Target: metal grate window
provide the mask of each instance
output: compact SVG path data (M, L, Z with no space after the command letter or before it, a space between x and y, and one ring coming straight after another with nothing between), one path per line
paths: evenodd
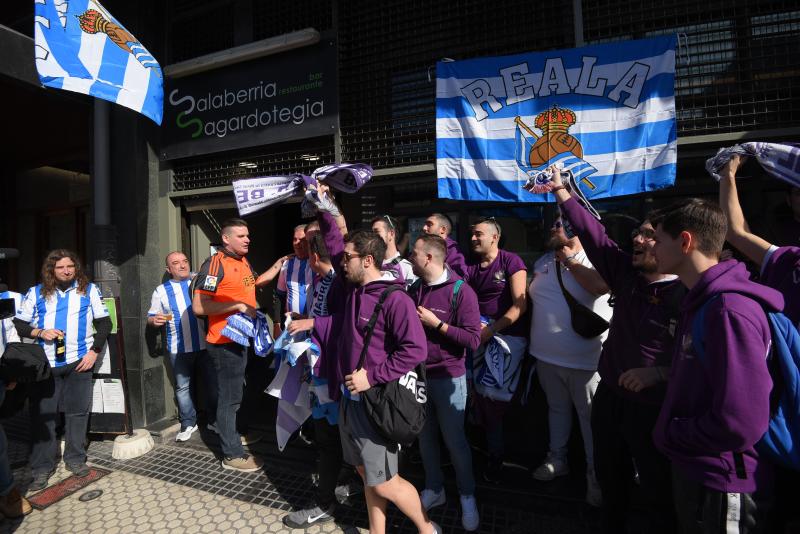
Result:
M332 28L332 15L333 9L332 0L296 0L281 2L269 2L265 0L253 0L253 40L259 40L288 33L310 27L321 32Z
M731 132L735 131L796 126L800 123L800 56L794 52L800 39L800 12L796 1L721 1L701 2L681 0L654 0L637 2L596 0L583 0L584 32L587 44L673 33L683 34L676 67L676 104L679 135L685 136Z
M199 189L229 185L234 180L258 176L285 175L296 173L310 174L314 169L335 161L333 137L325 137L271 145L257 149L244 150L234 153L226 153L223 158L219 155L174 162L173 190L178 191Z
M529 1L509 1L498 3L479 2L475 0L441 1L374 2L366 0L350 0L339 4L340 90L343 159L347 161L365 161L377 168L429 163L435 160L435 62L446 57L457 59L568 47L573 44L571 3L562 1L538 1L534 7Z
M170 23L168 36L170 44L170 63L174 63L233 47L235 43L234 31L235 25L235 6L233 1L218 1L201 4L181 0L172 2Z

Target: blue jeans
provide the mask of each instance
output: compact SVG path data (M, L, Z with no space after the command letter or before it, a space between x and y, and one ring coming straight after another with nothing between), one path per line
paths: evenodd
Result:
M455 378L427 379L427 417L425 425L419 437L420 450L425 470L425 487L438 492L443 488L444 480L440 459L439 435L441 434L448 449L455 470L458 489L461 495L474 495L475 489L471 451L464 430L465 408L467 395L466 376Z
M217 401L216 424L224 457L229 458L244 457L245 453L239 434L236 429L236 418L242 401L245 371L247 362L247 348L234 343L227 344L207 344L207 350L217 376Z
M66 444L63 457L65 464L76 464L85 463L86 459L85 441L92 398L92 371L78 372L74 370L80 360L66 366L53 368L51 378L34 384L29 400L32 425L31 429L32 447L30 459L30 468L33 475L53 472L56 467L56 456L58 445L56 437L56 424L61 410L65 415L64 435Z
M192 379L196 372L203 378L205 397L209 418L213 418L217 408L216 399L217 395L216 372L205 349L200 351L181 353L180 354L170 353L169 357L175 379L175 394L179 412L179 418L182 430L195 425L197 421L195 405L192 392ZM202 371L202 375L200 375L198 369Z
M14 480L8 456L8 443L4 428L0 424L0 496L5 496L14 488ZM3 403L5 395L5 382L0 378L0 406Z

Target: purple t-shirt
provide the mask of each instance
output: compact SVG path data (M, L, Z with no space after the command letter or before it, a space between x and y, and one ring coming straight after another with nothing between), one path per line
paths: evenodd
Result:
M765 258L761 272L761 283L774 289L783 294L785 301L784 314L796 325L800 325L800 248L791 246L785 247L771 247Z
M510 252L500 249L496 258L487 268L480 268L480 261L468 264L464 279L474 290L478 298L480 314L495 320L504 315L512 304L510 280L512 275L520 271L527 271L525 264L519 256ZM525 337L527 333L527 325L521 316L516 322L501 332L507 335Z

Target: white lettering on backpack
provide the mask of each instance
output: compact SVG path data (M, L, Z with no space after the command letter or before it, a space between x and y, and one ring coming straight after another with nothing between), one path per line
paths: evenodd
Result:
M407 373L398 379L398 383L414 393L415 399L418 403L426 403L427 400L425 382L419 382L416 372L412 370Z

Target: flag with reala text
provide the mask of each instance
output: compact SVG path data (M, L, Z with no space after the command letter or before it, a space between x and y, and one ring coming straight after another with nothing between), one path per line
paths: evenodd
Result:
M163 114L163 76L159 64L143 45L114 18L99 2L91 0L35 0L35 18L34 25L36 66L41 82L45 86L86 94L127 107L148 117L160 125Z
M677 141L674 92L676 35L642 40L596 45L581 48L436 63L436 131L438 190L440 198L489 201L538 202L555 200L551 194L531 194L521 186L553 163L571 171L585 198L601 198L656 190L673 185L676 173Z

